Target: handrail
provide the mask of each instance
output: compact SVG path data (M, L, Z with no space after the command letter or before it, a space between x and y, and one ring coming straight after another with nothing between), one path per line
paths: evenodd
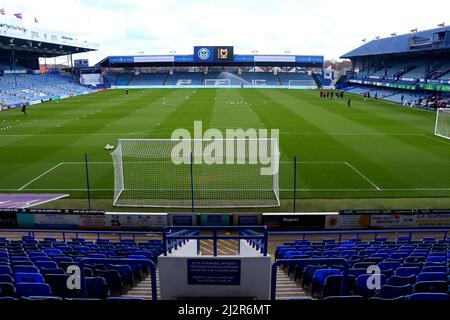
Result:
M298 266L303 266L314 264L319 264L323 263L329 265L334 265L332 264L340 265L344 265L344 272L343 274L344 278L347 277L348 273L349 264L347 260L342 258L320 258L316 259L285 259L276 261L272 264L271 285L270 300L276 300L277 276L277 268L281 265L286 264ZM345 281L342 281L341 288L341 295L345 295L344 294Z
M112 259L90 258L84 258L78 264L81 270L80 281L82 285L81 291L83 299L88 297L86 287L86 279L84 269L85 264L93 263L93 264L97 263L118 264L144 264L150 268L151 286L151 290L152 300L157 300L157 288L156 267L154 263L150 260L146 259Z
M70 230L64 229L58 230L52 229L48 230L44 229L0 229L0 233L26 233L30 236L35 237L36 232L37 233L62 234L64 242L66 239L66 234L75 234L76 238L78 238L80 234L93 234L97 235L97 239L100 239L100 235L119 235L120 241L124 235L132 235L134 242L137 235L162 235L162 232L158 231L113 231L115 230L109 231L105 231L83 230Z
M213 255L217 256L217 251L218 240L259 240L264 242L260 245L261 249L258 248L264 256L267 256L268 246L268 230L266 226L218 226L216 227L200 226L191 227L193 226L169 226L163 229L163 246L164 256L171 252L173 246L170 240L184 240L183 244L187 240L213 240ZM219 235L217 231L239 231L239 235ZM200 235L200 231L212 231L213 235ZM245 235L241 234L241 231L253 231L255 235ZM200 252L200 241L197 242L197 251ZM263 231L263 233L259 234L255 231L258 230ZM180 242L175 242L175 248L179 243ZM183 235L181 234L185 231L187 234Z
M389 230L346 230L324 231L299 231L277 232L273 231L269 232L269 236L285 235L289 235L300 236L304 240L306 240L306 236L311 235L339 235L339 241L341 241L343 235L356 235L358 240L362 234L374 234L374 239L380 234L388 234L399 233L408 234L410 241L413 234L422 233L443 233L445 239L447 239L450 232L450 229L391 229Z

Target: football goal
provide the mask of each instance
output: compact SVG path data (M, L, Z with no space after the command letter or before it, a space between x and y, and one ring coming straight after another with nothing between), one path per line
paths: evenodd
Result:
M437 111L435 129L435 135L443 138L450 139L450 108L439 108Z
M211 140L132 139L128 140L119 140L117 148L112 154L114 169L114 206L125 207L186 208L243 208L276 207L280 205L278 176L279 156L278 139L229 139Z
M205 79L205 86L230 86L231 84L231 79Z
M289 81L288 85L290 89L317 89L317 86L313 80L289 80Z

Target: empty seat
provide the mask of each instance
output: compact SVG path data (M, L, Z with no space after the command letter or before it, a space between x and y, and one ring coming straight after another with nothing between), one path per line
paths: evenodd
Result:
M388 281L387 279L387 284L395 286L402 286L410 284L415 284L416 280L416 276L412 275L407 277L397 276L394 275L394 276L389 277Z
M105 279L101 277L86 277L86 288L87 296L90 298L106 299L109 295L108 285L107 284Z
M425 292L434 293L447 293L449 288L447 282L448 281L420 281L422 282L417 282L414 286L414 293L427 293Z
M419 274L417 278L417 282L428 281L447 281L447 273L441 272L423 272Z
M37 296L51 296L52 294L51 289L49 285L45 283L32 283L22 282L16 284L17 295L22 297Z
M44 279L41 274L33 273L17 273L14 275L14 279L16 283L22 282L35 283L43 283L44 281Z
M407 300L412 301L446 301L450 300L450 295L446 293L415 293L407 297Z
M18 266L14 266L13 269L14 273L40 273L39 269L37 267L33 266L26 266L20 265Z
M3 283L5 282L0 282L0 297L11 296L11 297L15 297L16 295L16 289L14 285L15 284L9 283L11 282Z
M376 291L376 296L381 298L388 299L392 299L412 294L413 290L413 286L411 285L397 286L387 285L383 285L380 290Z
M45 280L50 286L54 295L59 296L65 298L69 298L78 297L80 292L80 290L75 289L73 290L69 289L67 285L68 276L64 274L48 274L46 275L45 276Z

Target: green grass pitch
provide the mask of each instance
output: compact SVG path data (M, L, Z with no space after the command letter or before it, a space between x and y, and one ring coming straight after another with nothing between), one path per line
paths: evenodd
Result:
M70 198L62 201L62 205L85 206L86 188L84 154L88 153L92 197L99 208L110 209L113 196L113 171L111 155L103 148L108 143L116 146L119 138L170 138L172 131L178 128L192 129L195 120L202 120L204 129L261 128L280 130L280 192L283 206L277 210L289 210L293 195L293 157L298 157L298 202L346 199L346 207L357 208L361 201L377 201L380 205L386 199L402 199L413 206L414 198L426 199L424 206L442 206L450 202L446 200L450 195L450 141L434 136L435 113L407 108L381 101L363 101L361 97L352 96L353 101L351 110L346 107L346 100L320 100L318 91L307 91L280 89L154 89L150 90L131 90L127 97L122 90L113 90L29 107L27 116L22 115L19 108L0 113L0 193L68 193Z

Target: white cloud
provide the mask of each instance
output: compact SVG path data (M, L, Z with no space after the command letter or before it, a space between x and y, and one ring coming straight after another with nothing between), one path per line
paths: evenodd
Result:
M188 1L174 0L96 0L64 0L60 1L48 0L31 1L17 0L4 0L0 6L5 8L7 15L6 21L25 25L31 28L57 31L100 44L100 50L95 53L79 55L79 57L87 57L96 62L109 55L132 54L143 51L147 54L165 54L172 50L182 53L192 53L193 45L234 45L236 53L249 53L255 49L262 53L283 53L286 49L296 54L313 54L324 55L328 58L336 58L360 45L363 38L372 39L377 35L386 36L393 32L404 33L415 27L422 29L431 28L448 18L450 10L450 2L446 0L434 0L432 5L424 5L423 1L416 0L404 1L381 0L373 1L343 0L339 1L325 0L312 1L308 0L230 0L226 1L212 0L192 0ZM25 18L23 22L14 18L11 14L21 12ZM39 24L34 24L34 17L38 18Z

